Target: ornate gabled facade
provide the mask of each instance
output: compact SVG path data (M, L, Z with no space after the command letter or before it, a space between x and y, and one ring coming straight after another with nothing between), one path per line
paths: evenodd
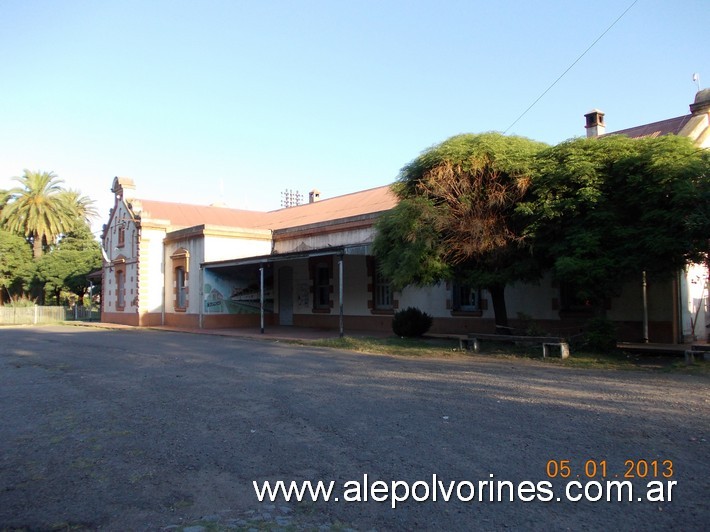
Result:
M268 212L260 212L136 199L133 180L116 177L113 182L114 204L102 236L105 258L103 277L102 317L103 321L137 325L169 325L189 327L253 326L259 323L256 309L260 294L260 268L266 271L266 319L267 323L287 322L285 296L275 308L273 282L280 281L283 295L287 264L302 262L304 257L312 261L317 257L331 265L335 256L365 257L374 236L373 225L379 214L392 208L397 202L388 187L381 187L323 201L314 193L309 204ZM332 289L328 287L327 308L322 302L311 310L315 317L334 314ZM326 275L319 269L322 283L332 283L334 272L331 268ZM291 298L296 304L304 302L302 287L299 283L300 298ZM325 288L316 293L323 299ZM296 277L293 282L302 283L302 278Z

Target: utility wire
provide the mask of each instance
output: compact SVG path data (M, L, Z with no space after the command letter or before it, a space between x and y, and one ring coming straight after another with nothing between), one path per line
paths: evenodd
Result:
M591 44L548 88L534 101L532 103L504 132L504 135L506 133L514 126L561 80L585 55L610 31L639 0L634 0L604 32L595 40Z

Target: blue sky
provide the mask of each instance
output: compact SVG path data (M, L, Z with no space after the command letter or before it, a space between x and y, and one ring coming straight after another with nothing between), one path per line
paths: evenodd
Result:
M279 209L282 191L319 189L325 198L394 182L400 168L428 147L461 132L504 131L633 1L561 1L346 0L180 1L69 1L0 0L0 188L9 188L24 168L54 172L69 185L96 199L103 223L112 204L111 181L116 175L134 178L140 197L204 204L222 200L232 207L262 210ZM508 132L551 143L584 134L584 113L595 107L604 110L609 131L687 114L697 88L691 76L698 71L702 88L710 85L710 3L706 0L641 0Z

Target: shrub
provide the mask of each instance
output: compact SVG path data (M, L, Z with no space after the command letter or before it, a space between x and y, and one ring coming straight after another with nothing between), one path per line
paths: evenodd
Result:
M590 320L587 324L587 330L585 334L585 344L588 349L605 353L616 349L616 329L613 323L606 318L597 317Z
M424 312L414 307L409 307L395 313L393 318L392 327L395 334L401 337L418 337L423 335L430 329L433 320L431 316Z
M31 299L24 295L20 296L11 296L10 301L5 302L3 306L14 307L34 307L37 303L37 299Z

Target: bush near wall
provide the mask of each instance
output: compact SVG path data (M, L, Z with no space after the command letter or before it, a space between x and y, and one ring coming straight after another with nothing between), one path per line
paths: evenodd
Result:
M395 313L393 318L392 327L395 334L401 337L418 337L422 336L430 329L433 320L431 316L417 308L409 307Z

